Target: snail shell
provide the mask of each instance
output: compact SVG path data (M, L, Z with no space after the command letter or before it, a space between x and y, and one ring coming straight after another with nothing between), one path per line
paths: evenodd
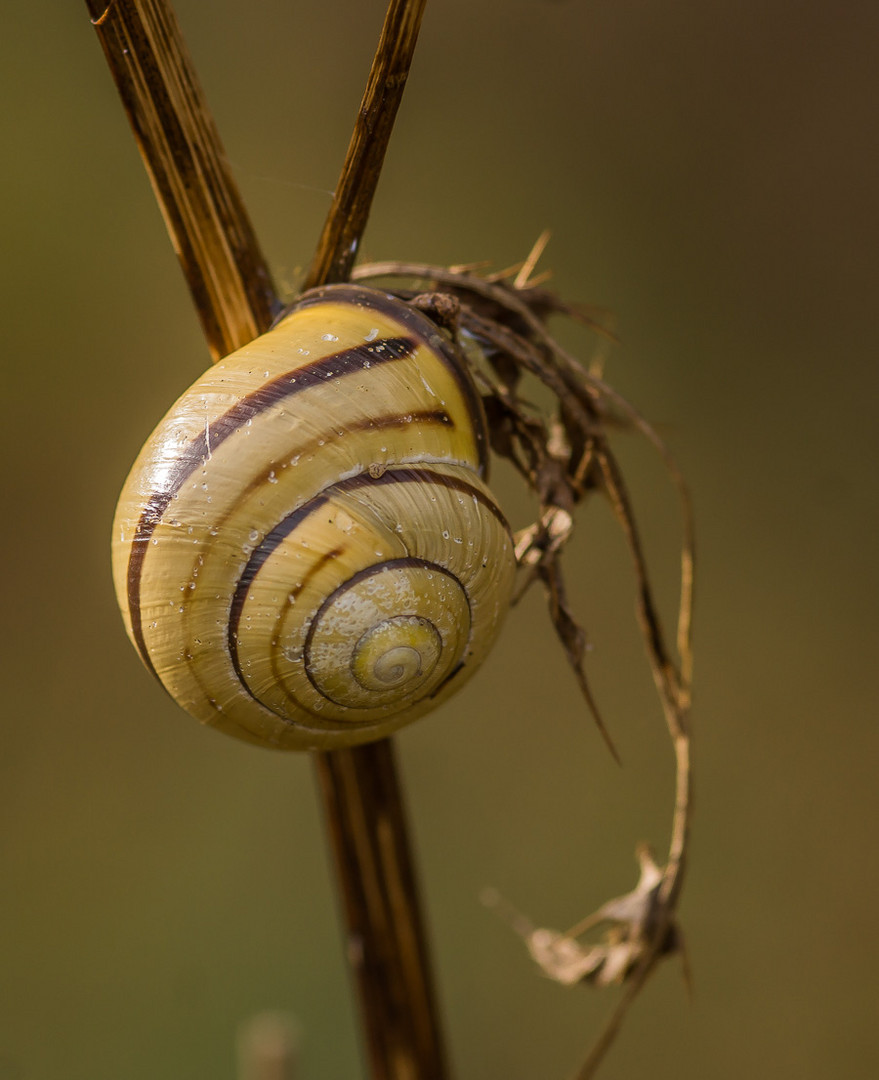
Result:
M126 481L116 513L113 540L114 580L127 631L145 664L189 714L245 740L284 749L330 749L380 738L436 706L464 683L488 652L509 604L515 563L509 527L484 483L488 447L482 403L456 349L429 319L385 292L352 286L330 286L310 292L270 331L209 369L174 405L147 442Z

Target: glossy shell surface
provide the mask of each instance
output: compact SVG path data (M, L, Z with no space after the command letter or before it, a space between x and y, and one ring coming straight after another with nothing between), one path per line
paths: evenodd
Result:
M509 527L484 482L488 443L479 397L452 344L425 316L380 291L336 285L307 294L272 330L211 368L178 400L149 439L125 483L114 524L113 555L116 589L129 635L146 665L185 709L202 722L249 741L286 749L329 749L381 737L435 707L465 682L488 652L509 605L515 563Z

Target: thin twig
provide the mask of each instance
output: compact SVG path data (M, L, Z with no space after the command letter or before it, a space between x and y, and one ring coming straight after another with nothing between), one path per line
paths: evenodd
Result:
M382 32L332 205L304 285L304 289L347 280L357 255L397 113L409 73L426 0L390 0Z

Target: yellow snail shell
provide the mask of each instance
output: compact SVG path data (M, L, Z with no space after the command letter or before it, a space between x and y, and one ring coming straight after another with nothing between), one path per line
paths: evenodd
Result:
M509 605L515 564L509 527L484 482L488 443L480 399L455 347L427 317L386 293L355 286L330 286L307 293L274 328L206 371L169 411L138 456L119 499L113 534L114 580L127 631L146 665L192 716L239 738L282 749L330 749L380 738L433 708L461 686L487 654Z

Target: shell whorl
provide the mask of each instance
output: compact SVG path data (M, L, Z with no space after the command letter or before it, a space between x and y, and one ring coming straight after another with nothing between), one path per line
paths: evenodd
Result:
M427 318L384 292L334 285L305 295L273 329L210 369L177 401L148 441L123 488L114 526L114 578L127 629L144 662L183 707L202 721L247 740L288 749L332 748L378 738L431 709L463 683L487 653L509 604L514 564L509 527L484 483L488 442L478 395L453 346Z

